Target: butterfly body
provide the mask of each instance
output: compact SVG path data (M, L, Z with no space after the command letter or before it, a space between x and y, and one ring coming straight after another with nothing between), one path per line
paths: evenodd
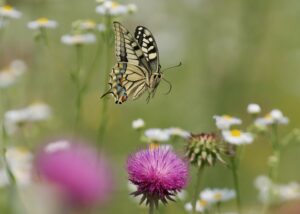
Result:
M116 104L121 104L129 98L134 100L138 98L147 91L149 93L147 100L153 97L162 77L161 67L159 63L159 57L156 43L150 31L146 28L142 26L136 27L134 38L127 29L118 22L114 22L115 38L115 51L117 62L111 70L109 84L110 88L102 97L112 93Z

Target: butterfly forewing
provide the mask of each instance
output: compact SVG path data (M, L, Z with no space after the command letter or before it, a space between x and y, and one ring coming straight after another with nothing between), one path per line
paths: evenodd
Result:
M157 45L154 38L152 34L146 27L142 26L137 26L135 32L135 37L138 43L141 48L146 59L147 60L151 70L151 72L158 72L159 68L159 55Z

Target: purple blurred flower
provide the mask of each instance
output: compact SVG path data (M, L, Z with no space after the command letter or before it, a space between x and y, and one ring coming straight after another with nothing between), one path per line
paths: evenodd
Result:
M141 203L146 200L146 204L150 204L150 205L154 203L157 208L159 199L165 204L167 203L167 199L173 200L172 196L174 196L186 185L188 176L188 167L187 162L181 159L172 151L166 148L161 147L155 148L152 147L145 150L142 150L132 155L128 158L127 165L127 169L129 176L130 181L137 186L137 191L133 192L132 195L137 196L142 195Z
M70 202L78 203L85 205L105 201L108 197L112 189L111 177L111 172L106 163L93 148L86 145L84 143L72 140L63 139L48 144L44 146L37 156L36 163L37 170L40 175L48 181L57 185Z

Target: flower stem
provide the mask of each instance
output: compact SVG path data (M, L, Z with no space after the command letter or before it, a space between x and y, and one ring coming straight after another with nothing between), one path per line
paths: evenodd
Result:
M200 189L202 174L203 176L204 165L201 165L198 169L196 177L196 181L194 190L194 194L192 202L193 210L192 210L194 214L196 211L196 204L199 197Z
M240 214L242 213L241 208L241 200L239 184L238 173L238 169L237 162L235 157L232 157L230 158L231 162L231 169L233 174L233 178L234 186L236 193L236 201L238 213Z
M82 92L80 82L80 73L82 61L82 49L81 45L77 45L76 48L77 66L73 77L75 84L77 92L76 104L76 108L75 125L75 130L78 130L79 126L79 122L81 117L81 112L82 96Z
M106 26L105 39L105 51L106 61L105 59L106 64L104 72L105 73L104 78L104 87L105 87L104 91L106 92L108 89L108 84L109 72L111 64L111 56L110 41L111 33L110 26L111 18L110 16L106 16L106 20L105 24ZM106 98L104 98L102 102L101 116L100 123L98 131L97 141L100 147L103 145L104 137L106 130L108 119L107 111L108 99Z
M149 206L149 214L154 214L154 202L152 201L150 201Z
M278 174L280 159L281 154L280 149L279 141L278 136L277 124L274 124L272 127L272 137L271 139L273 151L273 156L275 160L271 165L270 174L270 176L273 182L276 183L278 180Z

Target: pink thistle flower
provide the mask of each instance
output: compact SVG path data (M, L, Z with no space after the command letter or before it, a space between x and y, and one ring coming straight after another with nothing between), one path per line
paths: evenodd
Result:
M99 156L95 149L80 142L74 142L74 140L69 140L63 139L48 144L41 149L37 155L36 164L37 172L46 180L54 184L58 187L69 202L85 205L106 201L112 190L111 175L109 168L103 158Z
M155 205L157 208L159 199L162 203L166 204L168 199L174 201L173 196L183 189L187 182L188 174L188 166L187 162L180 158L172 151L168 149L161 147L149 147L148 149L140 151L130 156L127 161L127 169L129 176L130 181L137 186L137 191L133 192L132 195L137 196L142 195L141 204L146 200L146 204L151 206Z

